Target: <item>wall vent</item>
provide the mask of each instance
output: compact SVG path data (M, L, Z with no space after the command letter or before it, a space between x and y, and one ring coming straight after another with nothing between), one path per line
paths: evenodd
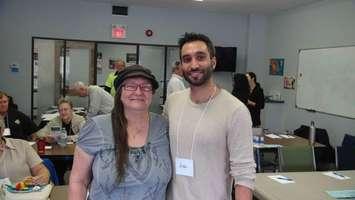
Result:
M122 6L112 6L112 15L120 15L127 16L128 14L128 7Z

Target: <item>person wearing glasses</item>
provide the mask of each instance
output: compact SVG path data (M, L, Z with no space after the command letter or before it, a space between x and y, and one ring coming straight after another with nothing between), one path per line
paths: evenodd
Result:
M253 155L252 132L252 124L250 115L246 106L227 91L221 88L214 82L213 74L216 64L215 50L211 41L206 35L195 33L187 33L179 40L180 56L184 78L189 84L190 88L170 95L167 99L164 112L169 119L169 130L171 153L174 167L172 180L169 186L168 200L213 200L230 199L232 182L234 178L235 200L251 200L255 176L255 164Z
M159 85L154 76L149 69L139 65L133 65L126 68L118 73L115 83L116 91L114 107L111 114L97 116L89 119L80 132L74 156L74 162L70 178L69 189L69 200L85 200L89 189L89 199L144 199L165 200L167 186L171 178L172 171L168 137L168 122L160 115L149 112L149 107L152 101L152 97Z
M52 132L52 128L56 127L65 128L66 131L68 135L72 138L76 138L79 132L80 128L84 125L85 121L85 118L81 116L74 113L73 106L72 102L69 99L65 98L60 98L58 101L58 109L59 115L47 123L45 127L44 127L36 133L36 136L40 138L45 138L46 142L51 143L52 143L56 142L56 138L57 136L51 134ZM73 140L76 141L76 139Z

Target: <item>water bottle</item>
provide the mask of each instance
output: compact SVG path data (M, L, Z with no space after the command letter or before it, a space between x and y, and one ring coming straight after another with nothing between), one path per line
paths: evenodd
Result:
M262 146L264 143L264 137L265 136L261 135L259 137L259 142Z
M67 143L67 139L68 135L67 137L67 132L65 128L62 128L58 141L58 143L61 147L65 147Z
M313 146L315 142L315 134L316 128L314 124L314 121L311 121L310 129L309 134L309 141L310 145L311 145Z

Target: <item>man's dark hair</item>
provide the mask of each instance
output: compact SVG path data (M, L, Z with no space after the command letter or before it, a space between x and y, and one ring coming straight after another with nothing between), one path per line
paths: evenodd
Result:
M186 32L183 37L179 39L178 43L179 47L180 58L181 60L181 51L183 46L187 43L193 42L196 41L201 41L205 43L208 49L209 53L211 57L211 58L215 56L215 50L214 46L212 42L209 38L209 37L203 34L191 32L192 33L188 33Z

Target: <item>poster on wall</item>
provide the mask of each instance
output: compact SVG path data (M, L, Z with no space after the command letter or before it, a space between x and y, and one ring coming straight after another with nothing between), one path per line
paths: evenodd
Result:
M294 76L285 76L284 79L284 89L295 89L295 80L296 80Z
M135 53L127 53L126 56L126 62L129 64L136 64L137 56Z
M272 58L270 59L269 70L269 75L272 75L283 76L284 68L284 59L278 58Z
M97 73L100 74L102 73L103 63L102 54L103 53L99 52L97 54Z
M14 73L18 73L20 70L20 65L17 63L19 62L15 62L9 65L10 72Z

